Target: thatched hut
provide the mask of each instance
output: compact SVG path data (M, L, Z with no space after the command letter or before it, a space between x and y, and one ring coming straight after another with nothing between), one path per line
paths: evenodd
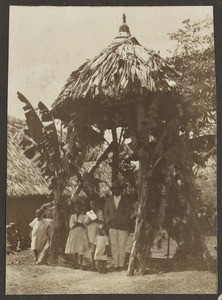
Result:
M29 224L35 216L35 210L48 201L47 198L49 191L46 182L42 176L38 167L25 156L19 145L22 139L25 122L19 119L8 116L8 143L7 154L8 158L7 163L7 191L6 214L6 220L7 224L11 222L16 222L16 223L22 231L25 236L29 235Z
M113 173L112 180L118 176L119 149L117 134L117 127L125 128L125 135L127 131L132 140L132 145L139 161L140 165L138 183L138 194L139 204L134 241L129 270L129 275L133 274L135 258L139 250L141 257L141 264L144 272L146 255L148 256L155 235L164 218L166 204L166 200L160 195L159 203L155 206L155 215L150 218L149 240L144 236L147 207L149 214L152 210L152 198L148 196L151 186L150 182L153 170L162 158L166 147L173 145L180 139L178 126L172 126L172 120L175 120L182 103L177 83L179 75L158 53L139 44L136 38L132 36L126 21L127 16L123 15L123 24L119 27L119 32L111 44L93 59L86 62L75 71L71 75L52 107L54 116L62 120L63 124L69 127L69 131L75 131L76 126L87 126L91 125L95 126L100 130L111 129L113 138L113 161L112 168ZM163 140L169 133L168 127L175 131L167 143L163 146Z

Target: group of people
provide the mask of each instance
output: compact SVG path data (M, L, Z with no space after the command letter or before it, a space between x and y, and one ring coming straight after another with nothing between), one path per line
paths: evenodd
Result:
M126 245L130 227L130 222L132 217L131 208L127 200L125 195L121 194L122 190L122 187L118 180L112 184L112 196L106 200L104 211L99 209L95 200L90 201L90 209L85 214L82 209L82 204L80 201L76 201L73 213L71 214L69 222L69 232L65 248L65 253L71 258L74 268L78 268L83 269L83 257L85 253L89 251L91 254L92 266L92 270L96 270L101 273L105 273L109 253L111 248L111 253L113 261L113 266L114 270L123 270L125 267ZM34 251L36 260L38 260L39 256L45 245L50 231L52 220L50 219L43 218L43 212L37 211L36 217L30 225L32 229L32 237L31 250Z
M113 266L115 270L122 270L125 266L126 244L130 226L131 211L129 203L124 195L121 195L122 188L120 183L117 180L112 186L112 190L113 196L112 196L106 200L104 211L98 209L95 201L90 201L90 206L91 210L87 211L85 215L81 212L81 202L76 202L74 214L71 215L69 225L70 230L66 245L65 252L67 254L74 255L76 262L79 261L79 267L83 269L83 255L89 250L91 250L92 260L92 270L96 269L103 274L106 270L106 265L108 258L109 245L110 245L113 262Z

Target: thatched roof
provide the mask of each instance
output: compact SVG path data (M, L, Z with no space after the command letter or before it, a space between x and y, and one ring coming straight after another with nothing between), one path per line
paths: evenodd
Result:
M81 101L86 100L102 103L106 102L111 103L118 101L124 101L131 95L138 96L146 96L152 93L168 93L177 87L176 81L178 77L178 73L167 64L165 60L161 58L159 54L145 47L141 46L135 37L131 36L129 28L125 22L125 17L123 17L123 25L119 27L119 32L109 47L103 50L99 55L83 64L80 68L73 72L52 107L55 115L58 117L64 116L64 111L71 113L70 108L72 108Z
M24 156L23 151L19 145L22 139L23 131L26 126L24 121L8 116L8 143L7 154L8 158L7 163L7 195L9 196L18 197L36 195L47 195L50 193L48 189L46 181L43 178L40 171L36 165Z

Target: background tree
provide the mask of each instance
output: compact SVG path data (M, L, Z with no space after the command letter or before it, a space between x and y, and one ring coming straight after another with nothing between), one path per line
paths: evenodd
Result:
M182 27L175 32L168 35L176 44L175 52L171 52L172 57L168 59L182 75L180 79L180 84L182 88L182 91L188 101L192 103L197 112L197 116L190 124L193 136L198 136L206 134L211 135L216 135L216 89L215 66L214 38L213 29L213 20L209 17L207 17L203 20L193 22L189 19L183 20ZM216 156L213 154L217 153L215 148L206 155L204 160L199 161L201 168L195 166L195 172L196 182L199 188L202 192L202 197L204 204L211 208L215 212L216 202Z
M179 29L174 33L168 35L176 42L176 50L168 61L181 75L178 80L180 87L180 92L183 97L182 101L176 104L178 111L178 115L170 120L160 116L158 111L145 113L146 118L142 120L143 125L140 131L139 143L145 151L139 150L150 165L150 178L146 188L146 195L147 225L147 235L144 230L143 237L147 237L147 245L142 245L143 252L149 255L153 238L160 225L164 226L170 235L177 241L178 247L177 256L185 258L189 255L200 258L204 255L212 261L212 258L204 243L203 233L204 229L198 216L203 205L195 180L194 171L197 166L203 167L210 156L216 152L215 143L216 109L214 56L212 19L207 18L203 21L191 22L189 18L183 22L183 28ZM167 124L164 131L160 126L161 121ZM146 142L151 138L153 139L153 144ZM159 141L155 148L155 140ZM152 169L156 164L159 168ZM156 161L151 160L156 156ZM143 212L145 207L140 207ZM155 150L152 152L152 144ZM145 172L140 176L146 176ZM172 125L177 127L172 129ZM147 188L152 185L152 189ZM132 274L132 269L128 272Z
M180 85L187 102L190 101L197 110L199 114L199 118L197 120L193 120L193 125L192 129L195 134L200 134L207 131L213 133L213 126L215 129L216 117L216 90L215 67L214 39L213 30L213 20L208 17L206 19L194 22L189 19L183 20L183 26L175 32L169 34L170 39L176 43L176 48L171 57L167 60L174 65L177 71L181 72Z

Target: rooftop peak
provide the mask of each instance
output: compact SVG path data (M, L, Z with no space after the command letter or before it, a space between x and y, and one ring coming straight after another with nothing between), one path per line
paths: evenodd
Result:
M130 36L130 31L128 25L126 23L126 16L124 12L122 17L123 19L123 23L119 28L119 32L125 32L129 34Z
M119 31L117 35L114 39L112 43L113 44L121 42L125 40L130 37L131 37L130 31L128 25L126 23L126 17L125 13L123 13L122 20L123 20L123 24L119 27Z

